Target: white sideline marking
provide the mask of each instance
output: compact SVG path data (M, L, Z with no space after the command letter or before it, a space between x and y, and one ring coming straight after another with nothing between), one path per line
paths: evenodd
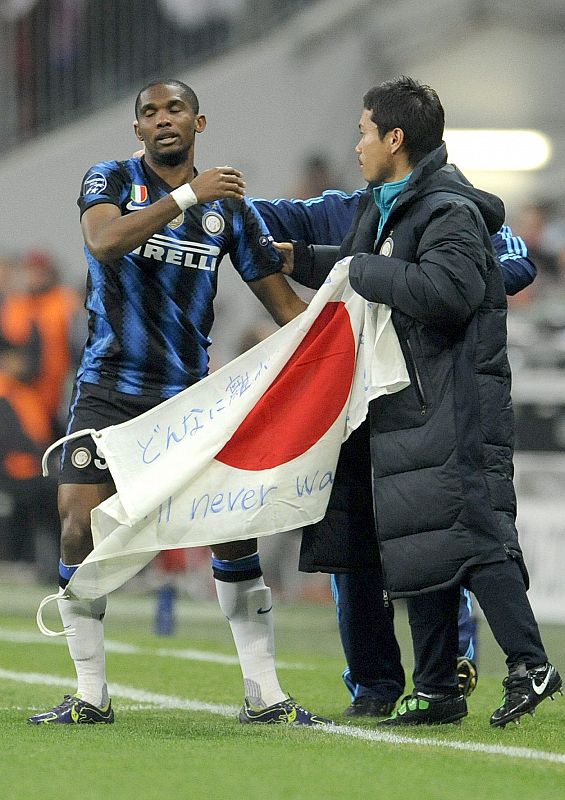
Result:
M136 655L140 654L179 659L240 666L237 656L227 655L193 649L157 648L145 648L107 639L105 643L105 651L129 655ZM0 628L0 641L27 644L67 645L65 637L53 638L48 638L39 633L31 633L27 631L6 629ZM311 671L316 668L312 665L284 662L277 659L276 664L277 668L282 669Z
M231 717L237 714L239 707L184 699L174 696L144 691L114 683L110 683L107 688L111 696L118 696L141 703L149 704L162 708L173 708L178 710L201 711ZM41 673L21 673L0 669L0 679L13 680L22 683L47 685L67 688L73 679Z
M442 748L522 759L565 764L565 755L520 747L510 747L462 741L447 741L430 738L411 738L407 736L355 727L338 725L329 727L312 729L319 732L396 745L405 745L425 747ZM150 704L159 708L168 708L193 711L204 711L222 716L233 717L237 714L238 708L234 706L201 702L163 694L149 692L118 684L110 683L109 694L135 701L140 704ZM0 679L16 681L22 683L68 687L69 679L62 677L39 673L21 673L0 669Z
M502 756L512 758L543 761L565 764L565 755L522 747L509 747L502 745L487 745L482 743L466 741L447 741L430 738L413 739L406 736L345 726L335 726L324 729L326 733L347 735L355 738L401 745L405 744L429 747L443 747L456 750Z

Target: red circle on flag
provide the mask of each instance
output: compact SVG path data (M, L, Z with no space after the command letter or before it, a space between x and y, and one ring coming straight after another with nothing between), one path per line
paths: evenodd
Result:
M343 303L332 302L325 306L288 362L224 447L216 456L217 460L229 466L254 471L272 468L296 458L312 447L329 429L341 412L349 396L353 378L355 359L355 341L349 315Z

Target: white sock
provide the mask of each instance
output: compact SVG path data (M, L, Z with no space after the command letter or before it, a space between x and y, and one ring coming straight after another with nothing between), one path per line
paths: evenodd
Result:
M265 585L262 575L261 577L239 582L226 582L215 579L216 589L220 607L229 622L237 651L243 676L245 697L256 707L267 707L288 698L279 685L275 664L274 624L272 606L271 589Z
M57 600L64 628L73 628L76 634L67 636L68 649L75 666L77 678L77 694L84 700L99 708L105 708L109 700L106 681L103 618L106 606L106 596L93 601L83 601L64 599Z

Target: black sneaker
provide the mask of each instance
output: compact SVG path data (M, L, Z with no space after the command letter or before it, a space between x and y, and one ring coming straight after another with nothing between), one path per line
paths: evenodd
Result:
M541 666L527 670L524 664L518 665L503 681L504 692L502 705L491 715L490 724L495 727L503 727L511 721L518 721L520 717L526 713L534 714L535 707L549 696L553 699L553 695L557 692L562 693L562 680L557 670L551 664L547 663Z
M414 691L411 695L404 697L398 709L390 718L377 723L380 726L438 725L442 724L457 723L468 714L464 695L435 695Z
M376 696L368 695L363 695L353 700L351 704L344 712L344 717L388 717L393 711L395 706L395 702L386 701Z
M459 657L457 660L457 667L458 687L460 692L467 698L476 688L478 680L478 673L476 664L471 660L465 657Z

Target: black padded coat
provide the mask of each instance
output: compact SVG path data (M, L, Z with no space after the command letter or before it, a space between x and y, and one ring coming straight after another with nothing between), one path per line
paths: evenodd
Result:
M371 403L368 426L362 426L354 442L344 444L326 519L304 531L301 569L331 571L372 570L378 565L367 489L369 465L363 443L369 437L376 532L386 585L391 596L406 596L463 582L466 571L475 564L516 558L523 567L515 525L516 504L512 478L513 417L510 395L510 372L506 351L506 296L500 267L489 238L503 223L504 209L500 199L472 187L455 167L446 164L446 151L443 145L420 162L398 198L378 240L374 242L380 216L369 186L338 256L354 255L349 268L352 288L368 300L389 304L412 384L400 393L381 397ZM295 247L295 278L306 285L319 286L335 259L335 248Z

